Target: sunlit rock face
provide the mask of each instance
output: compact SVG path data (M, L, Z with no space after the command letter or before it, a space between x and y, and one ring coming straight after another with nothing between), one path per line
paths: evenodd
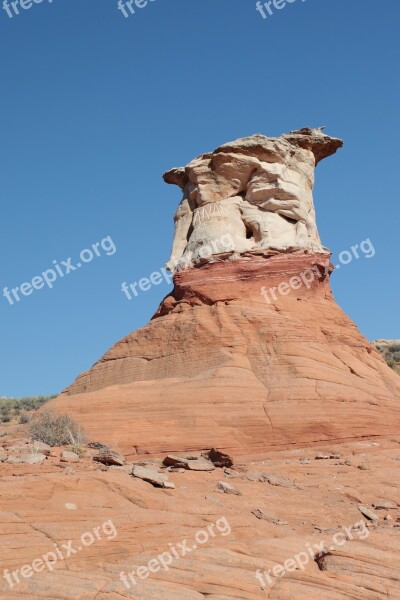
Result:
M253 250L268 249L283 251L297 249L316 253L328 251L322 246L317 227L313 198L314 170L319 161L336 152L343 144L341 140L324 135L322 128L315 129L305 128L277 138L270 138L259 134L237 140L217 148L214 152L201 155L184 167L172 169L163 175L167 183L178 185L183 191L183 196L175 215L175 233L171 256L167 265L172 271L195 263L229 259Z

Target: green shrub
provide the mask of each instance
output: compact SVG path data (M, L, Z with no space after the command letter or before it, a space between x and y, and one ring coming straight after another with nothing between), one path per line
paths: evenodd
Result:
M39 415L30 422L29 431L32 439L43 442L51 446L73 445L76 446L85 443L86 437L83 431L78 424L66 415L58 415L47 410Z

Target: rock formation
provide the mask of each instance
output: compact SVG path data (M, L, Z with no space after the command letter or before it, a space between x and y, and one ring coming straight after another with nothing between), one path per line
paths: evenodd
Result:
M237 256L254 249L276 249L282 251L295 248L317 252L328 251L321 244L317 229L312 192L314 183L314 169L320 160L332 154L343 145L342 141L323 134L322 129L305 128L277 138L269 138L262 135L256 135L223 145L211 153L204 154L193 160L184 168L175 168L165 174L164 178L167 183L175 184L183 189L183 197L175 215L175 234L172 252L168 265L171 270L196 262L205 262L214 257Z
M324 135L321 130L304 129L276 139L257 135L232 142L198 158L183 169L174 169L165 175L166 181L177 184L185 191L177 216L171 269L176 267L173 291L164 300L149 324L114 345L90 371L84 373L52 404L58 412L67 412L84 426L90 438L122 448L128 455L215 448L246 452L326 440L340 440L395 432L399 426L400 380L337 305L331 294L329 278L333 269L328 251L321 245L317 231L312 193L314 165L343 145L341 141ZM205 244L213 249L211 256L202 256ZM225 240L225 252L219 252L218 241ZM227 234L233 241L233 247L227 247Z

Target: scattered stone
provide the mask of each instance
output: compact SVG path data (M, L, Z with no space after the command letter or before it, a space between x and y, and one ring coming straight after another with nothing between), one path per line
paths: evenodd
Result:
M358 508L359 510L368 520L373 521L378 521L379 519L379 517L373 512L364 506L363 505L359 505Z
M288 521L281 521L277 518L272 515L269 514L264 512L260 509L256 508L251 511L257 518L261 520L265 520L273 524L281 526L285 526L288 525Z
M78 508L76 504L72 503L66 503L65 506L66 509L69 510L77 510L77 508Z
M342 458L343 458L341 454L334 453L326 454L321 453L323 452L318 452L316 455L315 460L327 460L331 459L338 460Z
M243 478L243 474L238 471L235 470L230 468L225 468L224 471L226 477L233 478Z
M208 459L213 463L215 467L222 468L229 468L233 466L233 459L229 455L217 450L218 449L212 448L208 454Z
M375 509L380 510L392 510L397 509L397 505L393 502L389 501L378 501L372 505Z
M105 445L99 442L89 442L87 445L88 448L102 450L109 450L108 446Z
M391 515L389 514L388 514L383 518L387 521L392 521L393 519Z
M315 460L326 460L330 458L330 455L323 454L322 452L318 452L315 457Z
M211 471L215 469L214 465L209 461L202 458L194 457L196 458L187 458L171 455L169 455L164 459L163 464L168 467L183 468L187 470L200 471Z
M45 454L39 453L30 453L32 454L21 455L21 462L25 464L29 464L32 465L37 464L41 464L47 458Z
M186 469L184 468L169 467L166 469L170 472L179 473L185 473Z
M104 447L97 455L93 457L93 460L102 464L107 465L114 465L121 466L125 464L125 460L124 456L117 452Z
M21 457L13 456L15 455L9 455L5 462L8 464L19 464L23 463L23 461Z
M241 493L236 487L229 483L225 481L218 481L216 490L227 494L241 495Z
M5 448L0 448L0 462L5 462L8 456L7 452L3 449Z
M31 446L31 449L33 453L39 453L44 454L49 457L52 451L52 450L51 446L40 441L34 441Z
M263 477L263 481L265 481L271 485L281 487L290 488L297 487L300 489L304 488L303 487L302 485L296 484L291 480L284 478L279 477L272 475L264 475Z
M165 481L163 485L164 488L167 489L175 489L175 484L173 482Z
M371 470L370 466L369 466L365 464L360 464L359 466L358 464L358 469L361 470L368 471L366 470Z
M198 471L211 471L215 470L215 466L210 462L206 460L198 459L200 460L192 461L188 461L188 464L186 468L189 470Z
M168 476L164 474L140 466L134 465L132 469L132 475L135 477L152 484L153 486L160 487L165 487L165 483L168 482Z
M262 473L258 472L249 472L244 475L245 479L246 479L253 482L260 482L265 481L264 477L266 476Z
M74 452L70 451L63 451L61 454L61 459L60 457L61 462L63 462L74 463L79 462L80 458L79 455Z
M307 458L302 458L298 461L302 464L310 464L311 462L311 460Z
M184 458L173 455L168 455L163 459L163 464L168 467L187 468L188 462L189 464L189 459Z

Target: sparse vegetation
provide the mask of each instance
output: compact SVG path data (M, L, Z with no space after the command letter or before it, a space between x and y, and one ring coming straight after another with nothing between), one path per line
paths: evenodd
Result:
M388 365L391 368L400 375L400 343L396 341L392 343L389 341L380 340L379 342L375 344L378 351L382 354Z
M30 422L29 431L32 439L43 442L53 447L57 446L68 445L74 447L75 453L86 441L86 437L83 431L78 424L66 415L59 415L50 411L45 411L39 415Z
M27 414L38 409L51 399L56 398L55 394L50 396L40 396L16 398L5 398L7 397L0 398L0 421L6 423L18 418L19 416L19 423L23 424L29 422L29 415Z

